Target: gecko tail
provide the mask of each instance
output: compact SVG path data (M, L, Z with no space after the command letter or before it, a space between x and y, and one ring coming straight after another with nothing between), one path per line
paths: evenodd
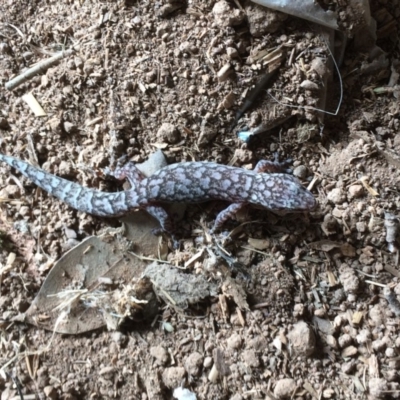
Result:
M36 185L55 197L56 197L78 211L98 216L107 217L115 217L125 214L131 210L138 207L134 194L129 191L125 191L110 193L100 191L84 187L78 184L51 174L39 168L17 159L13 157L4 155L0 153L0 160L6 163L17 170Z

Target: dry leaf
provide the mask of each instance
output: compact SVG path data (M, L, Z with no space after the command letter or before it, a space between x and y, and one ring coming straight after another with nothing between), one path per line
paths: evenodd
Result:
M99 295L96 289L100 286L99 278L107 277L114 281L129 283L134 276L140 276L146 264L137 258L126 253L126 249L122 249L119 244L120 238L105 243L95 236L88 238L65 254L54 266L49 273L38 294L29 308L24 315L25 321L42 328L62 333L76 334L99 328L105 325L105 321L102 317L98 308L88 307L81 301L82 297L88 299L90 295L94 296ZM60 310L67 311L65 319L57 322L60 314Z

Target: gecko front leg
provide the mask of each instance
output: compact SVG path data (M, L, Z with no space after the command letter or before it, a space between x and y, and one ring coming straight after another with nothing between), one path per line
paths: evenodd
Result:
M176 238L174 234L174 227L171 219L166 211L162 207L154 205L146 205L141 207L146 211L152 216L157 219L160 224L160 228L153 230L153 234L159 234L160 231L168 233L171 237L173 241L175 249L180 245ZM133 162L129 162L120 167L117 167L114 171L110 172L110 175L119 180L127 179L132 187L137 187L140 183L145 177L142 173L136 166Z
M160 228L153 230L153 234L157 234L161 231L168 233L172 239L174 248L179 248L179 241L176 239L174 225L170 217L166 211L162 207L153 205L148 205L143 208L152 216L158 220L160 224Z
M246 206L246 203L233 203L225 209L219 213L215 220L213 228L211 229L211 233L213 233L223 225L227 220L232 218L237 212Z

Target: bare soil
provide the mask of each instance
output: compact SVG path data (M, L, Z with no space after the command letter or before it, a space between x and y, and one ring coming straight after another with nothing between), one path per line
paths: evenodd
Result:
M188 206L179 224L184 233L180 249L175 251L165 236L160 257L187 270L178 273L199 276L214 289L176 305L158 292L155 314L129 317L115 330L100 329L74 335L54 333L23 321L22 317L36 297L51 267L63 254L84 239L121 225L118 220L105 220L80 213L42 192L11 169L1 164L0 189L0 314L1 320L0 383L1 399L172 399L174 390L182 385L201 399L391 399L400 397L400 302L399 239L386 237L385 212L399 217L400 200L399 1L371 0L371 13L376 22L377 42L355 35L363 17L362 10L346 7L347 1L318 2L339 12L340 25L350 35L346 44L339 34L332 43L335 54L345 47L340 69L341 82L328 47L330 33L306 21L267 10L252 3L203 1L66 1L4 0L0 5L0 117L1 152L38 164L52 173L102 191L122 190L121 184L101 178L104 167L113 168L123 155L139 164L161 148L169 163L196 160L253 168L259 159L292 158L294 174L315 194L319 208L308 214L277 215L264 210L247 209L212 239L208 233L219 210L227 206L217 202ZM58 51L74 48L75 52L10 92L3 87L9 80ZM278 69L268 85L269 95L264 89L234 127L236 114L267 68L273 64ZM47 115L36 118L22 97L31 91ZM246 143L237 137L239 132L252 132L264 125L265 132L253 135ZM263 59L274 50L278 60ZM121 276L120 288L131 283ZM323 106L329 113L317 111Z

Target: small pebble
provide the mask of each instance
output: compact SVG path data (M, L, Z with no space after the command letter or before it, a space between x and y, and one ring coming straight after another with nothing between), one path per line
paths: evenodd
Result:
M244 12L236 8L233 8L230 3L224 0L216 2L212 10L212 14L214 15L215 21L218 25L225 27L230 26L234 26L240 24L243 20L245 16Z
M356 347L354 346L349 346L345 348L344 348L341 354L343 358L350 357L357 355L358 351Z
M367 230L367 226L365 222L361 221L356 223L356 230L360 233L365 233Z
M326 342L331 348L336 349L338 348L338 344L336 338L332 335L327 335L326 338Z
M11 47L7 44L9 43L3 42L1 42L0 45L0 54L10 54L11 52Z
M379 378L370 378L368 383L369 391L370 395L374 397L373 398L377 399L381 398L385 398L388 390L387 382L385 379Z
M240 348L242 341L242 339L240 335L236 333L233 333L227 340L227 347L232 349L236 349Z
M354 270L350 267L345 264L343 264L339 269L339 279L341 283L343 286L344 291L348 293L357 293L359 288L360 282L360 281Z
M169 143L172 144L178 142L180 139L180 134L179 132L173 124L164 122L161 126L157 132L157 139L163 142Z
M352 359L351 361L343 363L341 366L342 372L346 374L348 374L352 373L353 369L354 369L355 365Z
M164 369L164 370L162 374L162 380L165 385L166 386L170 388L180 386L186 374L185 369L182 367L171 367Z
M279 399L288 399L292 398L297 386L295 381L293 379L289 378L284 378L286 379L281 379L277 381L274 391L274 396Z
M231 64L227 63L219 70L217 74L218 80L219 82L223 82L227 80L233 71L231 68Z
M303 165L298 165L293 171L293 175L299 178L300 179L305 179L308 175L308 168Z
M191 353L186 359L184 363L184 367L187 373L192 376L196 376L200 375L201 369L203 362L203 357L200 353L196 352Z
M65 235L68 239L73 238L71 239L75 239L77 238L77 234L75 230L65 227L64 230Z
M76 68L82 68L84 64L84 63L81 57L76 57L75 56L74 61Z
M19 214L24 217L25 216L26 216L30 214L30 209L31 211L30 207L26 206L21 206L19 210Z
M66 121L63 123L63 127L66 133L72 133L76 131L77 129L76 125L73 124L73 123Z
M385 336L385 337L375 340L372 343L372 349L376 351L382 351L387 345L389 340L388 337Z
M292 345L293 350L298 354L301 355L309 356L313 354L315 350L316 342L315 334L308 324L303 321L300 321L294 325L292 330L289 332L288 337Z
M326 214L323 221L322 226L321 226L325 234L330 235L335 234L338 227L338 223L336 219L330 214Z
M242 356L243 362L249 367L258 368L260 365L260 361L254 350L245 350L244 352L243 350Z
M160 365L166 365L169 361L170 357L168 352L164 347L160 346L154 346L150 348L150 354L157 360Z
M212 357L208 356L204 358L204 360L203 364L204 368L210 368L212 366L213 362L213 361Z
M362 185L353 185L348 188L348 195L349 199L358 198L363 196L364 194L364 189Z
M393 348L389 347L385 350L385 353L386 357L391 358L392 358L396 356L396 352Z
M9 125L7 119L3 117L0 117L0 129L8 129L9 127Z
M346 199L345 195L342 189L340 188L335 188L328 192L327 197L328 200L335 204L342 204Z
M309 80L303 80L305 81L301 82L300 87L307 90L313 90L315 91L319 89L319 86L315 83Z
M226 50L227 55L230 59L234 59L239 57L239 53L238 53L237 49L236 49L232 47L228 47Z
M53 400L57 399L58 397L56 389L52 386L48 386L44 387L43 391L46 397L47 398Z
M359 344L363 344L367 343L370 339L371 338L371 334L369 330L368 329L364 329L359 332L359 333L356 337L356 339Z

